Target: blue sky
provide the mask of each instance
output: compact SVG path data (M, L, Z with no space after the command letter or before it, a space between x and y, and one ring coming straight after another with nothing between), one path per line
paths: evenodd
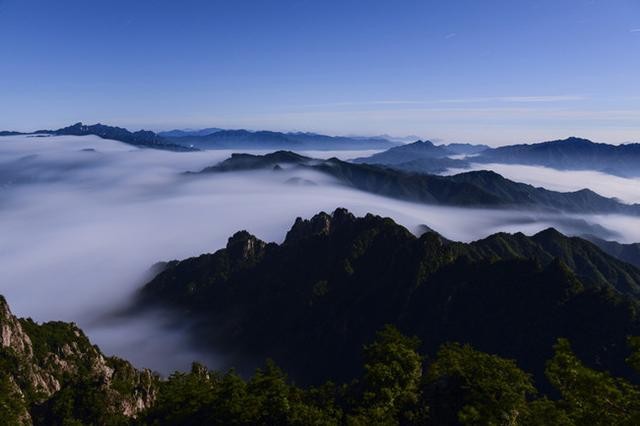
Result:
M315 131L333 134L374 134L413 135L446 141L467 141L494 144L529 142L576 135L609 142L640 141L640 0L454 0L442 1L362 0L219 1L213 0L0 0L0 129L27 130L58 127L80 121L155 129L215 126L230 128Z

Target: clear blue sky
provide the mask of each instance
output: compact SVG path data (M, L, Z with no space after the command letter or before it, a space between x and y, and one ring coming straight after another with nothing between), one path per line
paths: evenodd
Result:
M339 0L227 0L0 0L0 129L55 128L78 121L123 125L132 129L217 126L232 128L317 131L333 134L409 134L450 141L472 141L494 144L531 141L575 135L611 142L640 141L640 0L469 0L465 1Z

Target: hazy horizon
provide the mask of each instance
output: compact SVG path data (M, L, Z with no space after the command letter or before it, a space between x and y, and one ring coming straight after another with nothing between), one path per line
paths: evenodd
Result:
M365 6L355 1L306 2L291 0L264 3L191 0L177 3L168 0L132 2L121 0L99 3L70 0L63 6L46 0L0 0L0 41L0 55L9 59L0 70L0 129L29 130L67 125L76 121L112 123L123 127L159 130L190 127L240 128L314 132L336 135L413 135L445 142L467 142L497 145L558 139L572 135L613 144L640 140L640 86L636 82L640 63L640 3L633 0L584 0L520 2L501 0L478 2L470 0L409 2L368 1Z
M640 138L636 140L620 141L602 140L590 138L583 135L576 134L551 136L547 139L533 140L530 138L525 138L502 143L498 143L484 142L472 140L448 140L412 134L389 134L388 132L372 133L334 133L321 131L313 131L305 129L278 129L260 128L248 126L246 127L227 128L217 125L205 125L198 127L165 127L161 128L139 127L126 127L117 123L113 123L101 121L90 122L80 121L72 121L74 122L65 123L48 128L37 126L30 128L15 129L13 128L0 128L0 131L16 131L26 133L34 133L39 130L55 130L73 125L81 122L86 125L100 124L117 127L123 127L132 132L143 130L151 131L158 133L176 130L189 131L196 131L211 128L219 128L223 130L246 130L254 132L261 131L267 131L287 133L313 133L337 137L382 137L400 143L411 143L419 140L426 141L430 141L437 145L443 144L462 143L485 145L492 147L497 147L510 145L531 144L565 139L574 137L591 140L592 142L616 145L640 143Z

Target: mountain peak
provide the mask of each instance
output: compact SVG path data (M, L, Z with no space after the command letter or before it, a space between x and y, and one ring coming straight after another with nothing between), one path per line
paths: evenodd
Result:
M555 141L557 143L576 145L590 145L595 144L594 142L588 139L572 136L569 137L561 140Z
M355 216L347 210L343 208L338 208L330 215L325 212L321 212L315 215L309 220L302 219L301 217L296 218L295 223L287 234L284 242L290 244L315 235L329 235L335 228L347 223L355 222Z
M539 238L548 239L567 238L564 235L554 228L553 227L549 227L537 233L533 236L534 239Z
M245 230L236 233L228 239L226 249L232 259L247 260L259 257L263 253L266 243L260 240Z
M406 145L407 146L418 146L429 147L433 147L435 146L432 141L426 140L418 140L414 142Z

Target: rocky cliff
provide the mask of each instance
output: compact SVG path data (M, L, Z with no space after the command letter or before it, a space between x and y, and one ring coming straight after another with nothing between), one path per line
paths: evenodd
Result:
M70 393L80 392L97 396L103 403L104 415L134 417L154 402L159 379L148 370L137 370L129 363L114 357L106 357L88 339L76 325L62 322L36 323L30 319L19 319L12 314L4 297L0 297L0 392L0 418L11 419L10 423L32 424L36 418L41 419L35 423L44 423L53 410L59 409L57 402L68 400ZM84 407L71 407L78 410ZM77 398L70 399L77 403Z

